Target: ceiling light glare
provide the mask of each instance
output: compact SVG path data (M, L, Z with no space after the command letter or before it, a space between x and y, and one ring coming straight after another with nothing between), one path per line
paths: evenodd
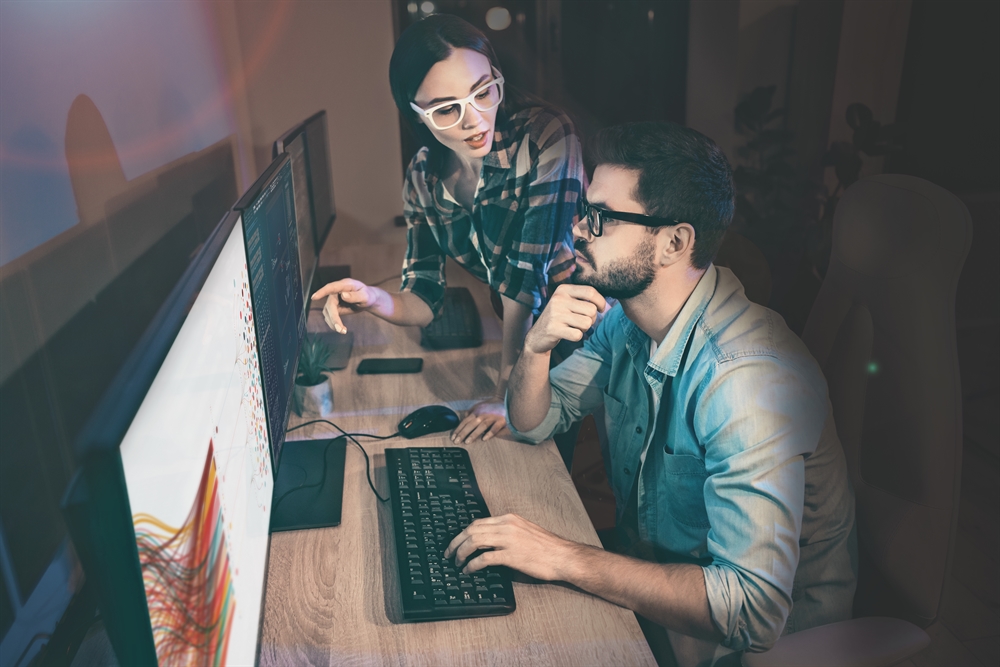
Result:
M436 8L433 2L427 1L421 3L420 7L421 11L425 14L431 14L435 12Z
M493 7L487 11L485 19L488 27L495 31L501 31L509 27L511 23L511 16L509 11L503 7Z

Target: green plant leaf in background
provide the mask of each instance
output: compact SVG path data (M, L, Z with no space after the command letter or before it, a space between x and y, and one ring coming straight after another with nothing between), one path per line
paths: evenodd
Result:
M296 383L303 386L315 386L326 380L324 373L334 370L326 364L331 354L331 349L322 339L313 335L306 335L301 348Z

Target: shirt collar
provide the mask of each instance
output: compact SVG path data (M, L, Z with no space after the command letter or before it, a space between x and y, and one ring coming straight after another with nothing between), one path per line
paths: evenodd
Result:
M517 146L513 129L513 122L509 119L501 120L501 114L498 114L491 151L483 159L484 166L505 169L510 169L514 162Z
M718 280L718 270L711 264L701 278L675 319L663 340L657 347L655 355L649 360L648 365L669 376L676 377L685 351L695 326L702 316L715 292ZM622 322L629 340L629 350L634 354L640 346L648 352L649 348L649 338L628 317L623 317Z

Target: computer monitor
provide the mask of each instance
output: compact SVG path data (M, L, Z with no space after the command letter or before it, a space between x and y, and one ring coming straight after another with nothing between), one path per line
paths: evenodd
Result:
M301 280L291 162L287 155L282 155L272 163L233 208L242 211L250 284L250 295L256 320L258 344L260 351L268 427L275 469L279 467L286 426L289 414L300 345L305 332L306 317Z
M284 152L293 154L298 151L292 145L296 138L302 138L308 169L307 173L309 197L315 233L314 240L316 250L321 249L336 218L335 200L331 177L326 112L322 110L290 129L275 141L273 151L274 158Z
M311 303L309 296L324 285L350 275L350 266L319 266L319 251L326 239L336 216L329 166L326 117L325 111L321 111L286 131L274 142L273 153L275 159L283 153L288 153L292 163L293 181L300 238L300 260L303 264L304 307L323 307L323 302ZM329 332L315 334L332 350L327 363L333 370L347 367L353 345L353 332L343 335ZM314 236L311 249L303 237L306 216L312 221Z
M315 237L315 227L310 192L309 173L305 133L298 133L283 142L284 152L288 154L291 163L292 185L298 242L299 260L304 304L308 307L311 286L314 272L318 262L318 255ZM280 152L274 156L279 157Z
M84 476L75 480L65 502L66 519L89 581L98 587L101 609L112 642L121 664L197 664L244 665L256 662L267 564L273 484L271 454L258 349L258 324L251 303L251 277L239 214L231 213L222 221L193 266L182 279L104 398L78 444Z
M285 432L291 409L299 350L304 335L308 311L304 307L297 237L297 219L293 191L291 158L284 152L269 167L234 207L242 211L250 284L250 300L256 323L268 430L275 471L275 507L271 522L271 532L339 524L342 493L344 443L327 440L285 443ZM293 493L300 488L308 492Z

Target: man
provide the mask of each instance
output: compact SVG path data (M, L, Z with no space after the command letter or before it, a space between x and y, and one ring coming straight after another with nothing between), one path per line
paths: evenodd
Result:
M766 651L783 633L850 618L855 582L854 503L822 373L804 346L776 313L749 302L734 274L711 263L734 213L731 170L721 149L699 133L668 123L641 123L607 129L597 136L591 160L596 168L574 235L577 258L576 284L560 286L528 334L510 380L507 397L508 423L515 436L535 443L551 437L603 403L607 425L609 476L617 501L619 526L632 528L642 542L634 549L645 561L570 542L514 515L477 520L452 541L446 552L469 571L504 564L541 580L562 580L636 612L646 628L665 627L679 661L706 664L727 651ZM562 340L579 341L606 308L606 314L584 346L550 372L549 353ZM618 298L620 305L608 310L605 297Z

